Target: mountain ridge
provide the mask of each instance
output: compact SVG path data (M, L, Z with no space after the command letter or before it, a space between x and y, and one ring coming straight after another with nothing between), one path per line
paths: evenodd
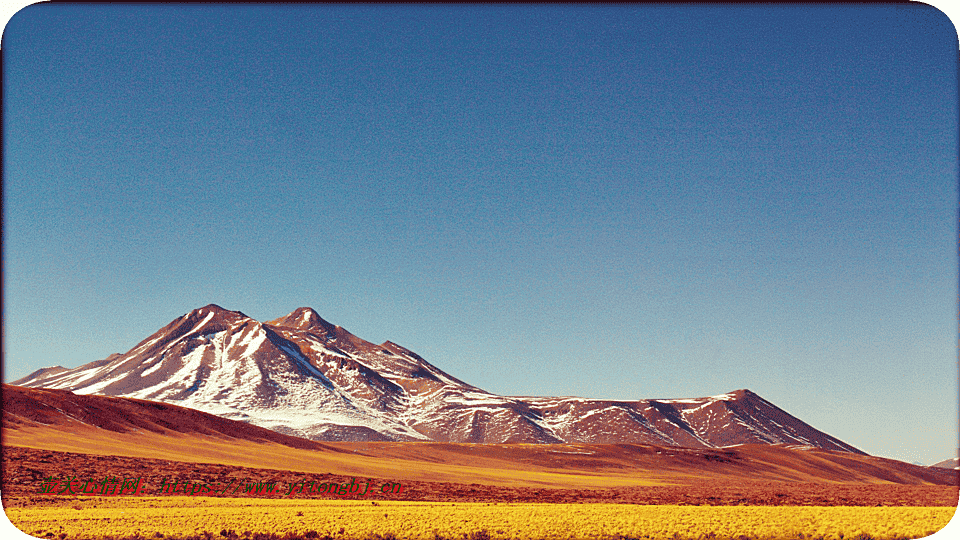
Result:
M182 315L137 344L132 350L71 369L58 366L39 370L11 384L29 387L65 389L81 394L97 394L162 401L256 424L279 432L315 440L406 440L490 443L516 442L533 443L631 443L710 448L754 443L791 445L857 453L863 452L800 421L748 389L703 398L628 400L610 400L575 397L499 396L452 377L417 354L389 340L377 346L324 319L313 308L301 307L284 316L264 323L212 303Z
M76 394L63 390L33 389L3 384L0 389L2 399L4 448L42 449L57 452L74 452L90 456L123 456L190 463L227 464L309 472L326 471L352 476L373 475L397 479L509 485L525 485L538 489L548 486L563 488L609 488L613 486L714 486L719 492L745 481L768 482L796 482L855 483L857 492L882 484L920 487L951 486L955 505L957 471L918 466L885 458L818 449L800 450L779 445L749 444L723 449L697 449L631 444L594 444L576 443L529 445L424 442L412 445L392 442L317 442L285 435L253 425L170 404L127 398ZM22 486L35 493L35 481L47 475L31 467ZM42 462L57 475L62 466L46 452ZM894 504L903 504L901 492L889 492ZM115 472L116 459L104 461ZM75 468L79 456L72 456L70 465ZM4 494L11 478L5 474ZM739 496L735 490L730 494L735 502Z

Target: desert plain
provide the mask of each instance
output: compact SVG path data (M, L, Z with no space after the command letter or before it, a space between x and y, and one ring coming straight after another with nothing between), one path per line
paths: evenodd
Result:
M894 539L923 537L944 527L957 509L957 471L918 466L873 456L778 445L742 445L728 448L700 449L623 444L475 444L391 442L314 442L188 410L133 400L87 396L76 402L70 395L4 386L2 502L8 518L20 529L38 538L459 538L824 538ZM54 480L70 478L98 482L110 477L140 479L139 496L72 495L49 488ZM324 484L402 485L401 491L344 495L289 492L292 485L311 481ZM172 481L194 485L273 484L277 492L252 489L199 496L161 493L161 486Z

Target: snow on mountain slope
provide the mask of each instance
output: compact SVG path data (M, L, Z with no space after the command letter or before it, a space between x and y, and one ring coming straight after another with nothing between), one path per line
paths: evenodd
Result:
M523 398L541 418L544 424L565 441L590 443L611 442L632 442L645 444L693 447L722 447L754 443L786 445L862 453L854 447L811 427L748 390L738 390L724 395L692 399L624 401L590 400L579 398Z
M58 367L41 369L12 384L30 387L72 390L76 393L140 398L174 404L265 427L278 432L316 440L424 440L487 443L513 442L536 443L579 442L602 443L634 443L694 447L719 447L751 443L795 445L863 453L852 447L811 427L747 390L697 399L618 401L579 398L507 397L492 394L450 376L411 351L389 341L376 346L325 320L310 308L300 308L285 316L265 323L211 304L174 320L126 353L71 369Z

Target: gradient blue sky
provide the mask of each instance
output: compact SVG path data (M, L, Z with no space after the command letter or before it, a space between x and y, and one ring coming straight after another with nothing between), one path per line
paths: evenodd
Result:
M955 455L957 443L957 35L947 16L927 6L354 7L39 6L17 13L3 33L4 375L8 382L46 365L75 366L126 350L176 317L211 302L265 321L306 305L369 341L395 340L465 382L505 395L570 395L621 399L698 397L747 387L808 423L872 454L929 464Z

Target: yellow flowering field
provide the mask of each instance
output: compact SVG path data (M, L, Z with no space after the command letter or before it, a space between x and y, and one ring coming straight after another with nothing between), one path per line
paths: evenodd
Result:
M955 508L931 507L686 506L664 506L609 504L384 502L323 500L281 500L230 498L147 497L143 498L99 498L89 506L6 509L9 519L20 529L37 537L98 538L105 536L157 538L163 536L187 536L211 532L218 538L221 531L285 534L305 534L313 530L317 535L345 539L389 534L409 539L462 538L484 530L493 539L594 539L619 535L648 539L701 538L799 538L849 539L863 534L875 539L923 537L943 528L955 512Z

